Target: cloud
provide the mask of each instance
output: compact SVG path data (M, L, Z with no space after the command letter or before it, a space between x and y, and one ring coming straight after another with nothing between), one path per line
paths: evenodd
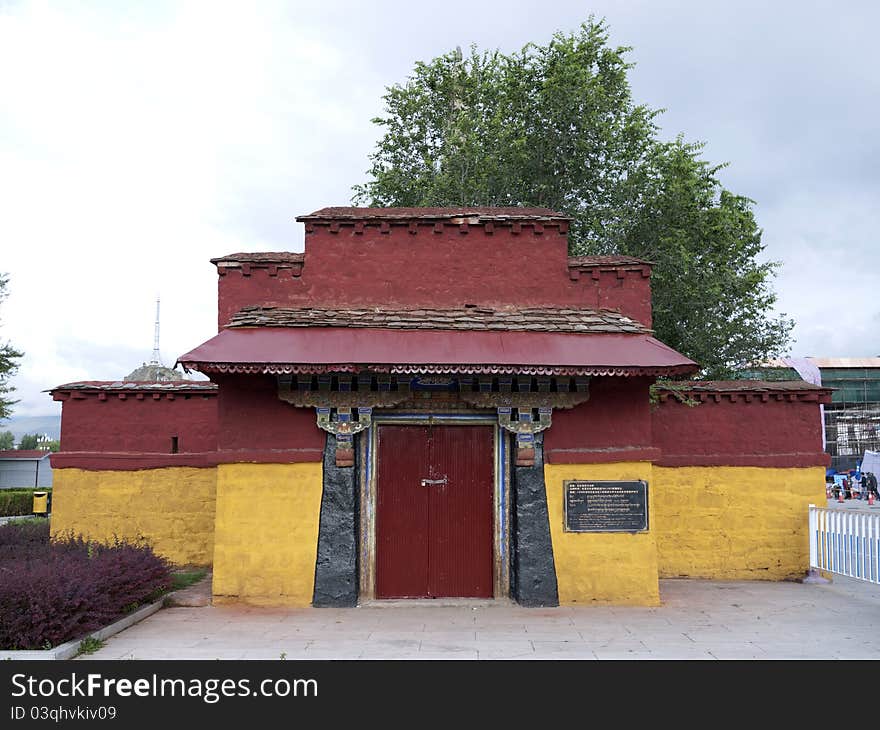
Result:
M181 6L180 12L138 17L75 7L36 4L19 6L0 16L0 66L22 70L0 79L0 198L5 202L0 232L8 247L2 265L11 275L2 333L26 353L16 383L21 412L37 410L46 397L38 391L70 379L119 379L149 355L152 345L154 300L163 297L162 350L168 363L216 332L216 276L208 258L240 250L292 248L296 237L294 191L320 187L310 177L339 135L349 134L355 118L341 109L339 100L323 94L324 73L341 73L342 53L302 34L296 27L275 28L272 15L250 15L231 5L209 13L204 5Z

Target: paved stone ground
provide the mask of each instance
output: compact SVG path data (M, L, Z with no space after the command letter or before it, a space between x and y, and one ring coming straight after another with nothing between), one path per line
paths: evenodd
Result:
M22 515L18 516L0 516L0 526L14 520L28 519L32 519L34 517L31 515Z
M677 579L660 581L662 606L654 608L619 607L525 608L509 604L479 602L450 605L399 602L348 609L287 609L238 606L168 607L108 640L103 648L78 660L107 659L714 659L880 659L880 586L838 576L832 584L809 584L778 582L721 582Z
M192 585L174 592L168 595L164 602L164 607L203 607L211 605L211 578L212 574L208 573L206 577Z
M880 500L875 500L874 505L869 505L866 499L861 500L857 499L848 499L841 503L832 498L827 500L827 508L832 509L841 509L867 511L873 513L880 514Z

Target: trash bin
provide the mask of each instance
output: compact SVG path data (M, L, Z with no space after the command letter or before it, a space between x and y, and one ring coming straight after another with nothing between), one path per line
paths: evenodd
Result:
M48 512L48 493L45 491L34 491L33 496L33 514L36 516L46 516Z

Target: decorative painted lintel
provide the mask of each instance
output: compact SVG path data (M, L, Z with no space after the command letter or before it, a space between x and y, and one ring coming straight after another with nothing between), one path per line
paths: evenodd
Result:
M514 415L513 408L504 406L497 409L499 426L504 429L516 435L517 448L515 466L533 466L535 462L535 434L545 430L552 425L552 408L546 406L537 408L537 419L532 409L528 408L517 408Z
M371 425L372 407L344 408L316 407L316 414L318 427L334 435L337 441L336 452L336 467L354 466L353 435L365 430Z

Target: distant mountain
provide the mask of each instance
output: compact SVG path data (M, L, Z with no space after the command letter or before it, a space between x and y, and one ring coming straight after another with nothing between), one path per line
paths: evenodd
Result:
M58 416L31 416L13 417L4 422L0 422L0 432L11 431L15 437L17 443L24 434L46 434L52 439L60 439L60 432L61 418L59 414Z

